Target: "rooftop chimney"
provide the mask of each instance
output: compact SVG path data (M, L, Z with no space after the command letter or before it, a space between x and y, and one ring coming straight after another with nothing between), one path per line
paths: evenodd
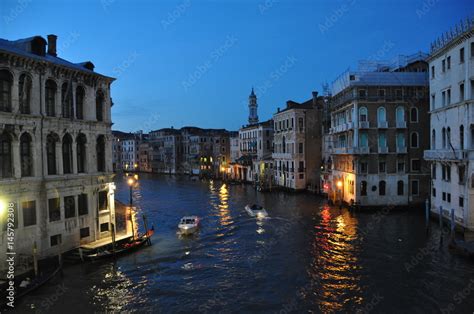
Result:
M57 56L57 52L56 47L57 36L53 34L51 34L47 36L48 42L48 54L56 57Z
M317 99L318 95L318 92L317 91L313 91L312 93L313 99L312 98L313 107L316 107L314 108L318 107Z

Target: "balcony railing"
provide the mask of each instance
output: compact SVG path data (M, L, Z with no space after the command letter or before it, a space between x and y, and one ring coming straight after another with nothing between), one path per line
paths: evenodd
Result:
M370 125L369 121L360 121L359 124L359 128L364 129L366 129L370 127Z
M360 154L368 154L370 151L369 147L359 147L355 149L355 153Z
M386 146L384 147L378 147L378 150L379 154L387 154L388 152L388 147Z
M415 100L424 99L428 97L428 95L419 95L415 94L411 95L405 95L401 96L399 95L371 96L362 96L350 94L345 94L347 95L334 97L331 104L332 107L336 107L350 101L357 100L368 102L373 102L384 101L388 102L403 101L410 101Z
M403 129L401 128L405 128L407 127L406 122L407 121L397 121L396 124L396 128Z
M384 129L388 128L388 122L386 121L378 121L378 128Z
M464 160L474 156L473 155L474 151L466 150L450 150L446 149L444 150L428 150L424 151L424 159L429 160Z
M397 146L396 151L399 154L406 154L407 152L407 147L405 146Z

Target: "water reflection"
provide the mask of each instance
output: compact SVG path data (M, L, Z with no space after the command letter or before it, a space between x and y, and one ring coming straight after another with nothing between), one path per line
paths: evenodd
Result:
M92 294L94 303L102 306L105 305L110 311L122 311L131 300L133 294L131 293L133 289L138 287L137 284L132 282L120 269L116 268L114 264L110 264L107 271L103 274L103 278L100 286L94 286L90 289ZM134 296L134 301L136 301Z
M218 214L220 223L222 227L228 226L234 222L230 213L228 199L229 201L229 191L227 186L224 182L219 188L214 187L214 182L212 179L209 184L210 196L210 202L212 206L216 209Z
M315 228L313 247L313 259L309 273L312 279L313 285L312 290L316 293L317 298L316 302L322 312L331 312L340 311L349 306L356 306L361 304L363 300L360 284L360 268L356 254L357 250L354 243L357 243L357 220L350 216L349 212L327 207L323 207L320 212L321 219L319 224Z

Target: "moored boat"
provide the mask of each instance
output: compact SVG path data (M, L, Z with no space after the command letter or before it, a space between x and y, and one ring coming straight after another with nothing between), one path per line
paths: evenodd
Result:
M8 309L17 303L19 299L38 289L42 286L46 284L61 273L62 267L61 263L55 258L44 260L38 262L38 272L36 276L33 269L19 276L15 277L13 288L10 288L10 280L6 279L4 280L0 280L0 289L2 298L0 302L0 309Z
M153 228L146 233L146 234L139 236L135 239L130 238L126 241L124 241L115 244L115 248L112 243L99 248L93 249L87 249L80 247L73 252L67 256L69 260L82 261L91 261L96 260L105 259L118 256L127 254L135 251L141 248L146 245L151 245L151 238L154 233L154 229Z
M247 205L246 204L245 209L250 216L252 217L263 218L268 217L268 214L266 210L262 206L255 204L251 205Z
M181 219L179 225L178 223L178 228L181 234L183 235L187 235L192 234L198 231L200 223L200 221L199 217L195 216L186 216Z

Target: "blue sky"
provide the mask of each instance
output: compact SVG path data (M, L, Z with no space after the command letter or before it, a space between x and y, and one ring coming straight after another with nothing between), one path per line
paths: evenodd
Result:
M421 50L428 52L430 42L460 20L474 13L474 1L465 0L366 0L193 0L165 1L88 0L75 4L71 1L3 0L0 4L0 37L12 40L37 35L45 36L51 33L58 35L58 56L74 62L90 60L95 64L97 72L118 78L112 86L114 129L129 131L158 129L162 127L192 125L204 127L235 129L246 123L248 114L247 98L253 85L257 91L260 120L271 118L277 107L284 107L287 100L304 101L310 98L313 90L321 91L323 82L331 82L349 66L355 67L360 59L375 58L390 59L400 54L410 54Z

